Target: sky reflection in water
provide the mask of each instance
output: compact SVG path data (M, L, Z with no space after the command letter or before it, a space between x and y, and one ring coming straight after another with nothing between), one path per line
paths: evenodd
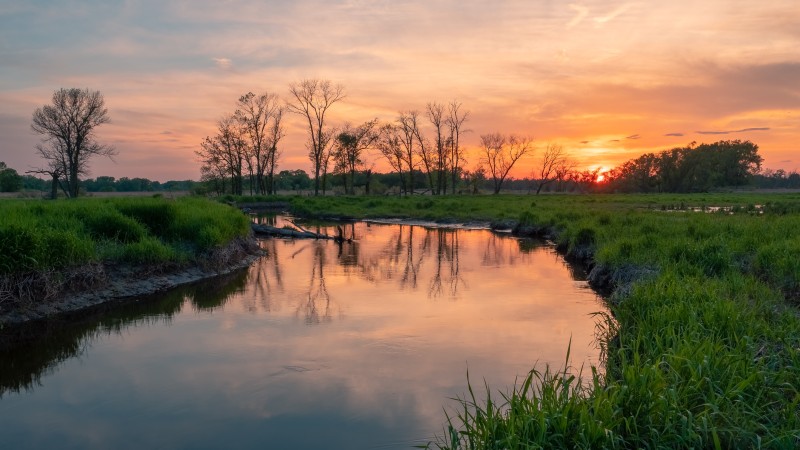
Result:
M535 363L562 366L571 339L571 365L598 364L592 313L605 309L598 297L574 276L552 249L485 232L357 223L344 226L346 235L355 235L356 242L263 240L267 255L241 274L182 289L149 301L126 306L54 333L50 338L0 354L2 363L0 411L0 448L222 448L406 448L426 441L442 430L443 406L454 406L447 399L465 393L467 369L474 385L486 380L494 390L508 390L517 377L524 377Z

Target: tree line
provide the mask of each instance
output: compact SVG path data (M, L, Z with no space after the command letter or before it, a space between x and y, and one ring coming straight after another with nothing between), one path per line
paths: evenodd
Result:
M347 123L335 128L329 122L331 108L347 97L343 86L327 80L306 79L289 85L288 101L281 103L276 93L246 94L239 99L236 110L219 121L216 134L204 139L197 154L202 162L202 179L217 191L241 194L245 185L249 186L251 194L271 194L275 192L272 179L282 152L278 145L284 133L281 124L284 111L300 116L307 130L306 151L312 167L313 195L325 194L332 184L340 184L345 194L354 194L357 187L369 195L376 160L370 160L371 154L383 159L397 176L400 193L405 195L422 192L438 195L457 192L479 184L482 178L492 179L492 192L500 192L512 169L523 158L532 156L535 150L533 137L492 133L481 135L480 155L476 166L471 170L466 169L469 163L463 140L465 134L471 132L466 126L471 113L456 99L446 103L428 102L422 110L413 109L399 112L395 119L387 122L371 119L359 124ZM544 153L537 192L560 176L565 176L567 168L574 165L560 146L548 146ZM420 185L416 173L423 173L424 184Z
M306 125L308 158L312 164L312 178L314 195L327 193L329 175L340 179L345 194L355 194L357 185L369 194L375 162L368 159L370 152L385 159L397 176L400 193L428 192L434 195L481 189L484 178L491 180L491 190L498 194L508 180L512 169L521 159L532 156L535 151L533 137L496 133L481 134L478 163L470 170L463 138L470 113L456 99L448 103L428 102L423 110L400 111L394 120L382 123L375 118L356 125L349 123L337 128L329 125L330 109L346 97L343 86L333 84L330 80L306 79L289 85L289 100L283 101L275 92L247 93L238 98L234 111L217 120L216 133L203 139L196 153L201 162L201 178L211 190L221 193L245 194L245 186L250 194L274 194L278 187L275 179L281 153L280 143L284 135L283 119L286 112L298 115ZM55 198L59 187L68 198L78 196L82 187L86 188L79 178L88 174L88 161L97 156L115 157L115 148L97 142L95 134L97 127L110 121L101 92L74 88L55 91L51 103L34 110L31 128L43 137L36 149L47 165L28 172L51 177L51 196ZM559 146L548 145L543 154L536 187L537 193L554 181L562 182L575 164ZM424 182L421 187L418 173L422 173Z
M493 132L480 135L477 157L469 158L463 140L471 114L457 99L446 103L428 102L423 109L401 110L393 120L382 122L377 119L334 127L330 126L330 109L346 97L344 88L328 80L306 79L289 85L287 101L274 92L246 93L235 102L235 109L217 121L215 134L203 139L196 153L201 163L201 179L207 189L219 193L272 195L279 190L302 190L310 180L314 195L325 194L330 187L339 186L343 194L372 193L373 186L392 184L399 194L429 193L435 195L488 190L496 194L505 188L540 193L545 191L612 192L693 192L757 182L771 186L790 187L796 180L796 173L775 172L759 176L762 160L756 145L748 141L721 141L644 154L600 175L599 170L578 170L578 162L560 145L550 143L537 150L533 137ZM115 157L116 149L96 141L96 128L110 121L103 97L99 92L72 88L55 91L51 103L34 110L31 129L43 137L36 149L47 165L26 173L48 175L53 198L60 188L67 197L76 197L82 188L91 192L100 183L102 189L129 190L121 185L138 184L140 190L152 189L153 183L146 179L94 180L86 184L80 178L88 173L88 161L96 156ZM306 148L313 172L278 171L284 127L283 122L287 112L301 117L307 132ZM527 177L516 180L509 175L519 161L539 153L538 162ZM0 165L0 190L20 189L19 173ZM374 173L377 158L384 159L394 175Z

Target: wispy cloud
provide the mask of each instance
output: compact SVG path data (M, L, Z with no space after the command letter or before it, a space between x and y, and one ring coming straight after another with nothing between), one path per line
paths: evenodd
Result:
M674 132L672 133L668 133L663 136L670 137L680 137L684 136L684 133Z
M704 135L725 135L729 134L746 132L759 131L767 131L771 129L768 127L753 127L747 128L737 130L715 131L696 131L696 133Z
M232 63L231 59L227 58L213 58L215 65L219 68L223 70L230 70L232 67Z
M626 3L621 5L604 16L596 17L592 20L598 25L603 25L613 20L626 12L636 5L636 3Z
M589 13L589 8L585 6L576 4L569 4L568 6L571 10L575 11L576 15L567 23L566 28L570 29L574 27L583 21Z
M636 134L628 136L624 139L632 140L636 140L641 138L642 137L638 134Z

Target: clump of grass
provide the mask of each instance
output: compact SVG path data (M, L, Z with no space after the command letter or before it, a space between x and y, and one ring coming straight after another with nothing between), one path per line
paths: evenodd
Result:
M161 237L168 237L170 229L176 219L178 212L177 202L168 201L158 198L130 198L117 200L114 205L117 210L126 216L134 219L146 227L151 234Z
M534 213L530 211L523 211L520 215L518 221L520 226L536 226L541 224L540 220L538 216Z
M18 271L33 270L40 266L44 251L41 238L34 230L24 227L19 224L12 224L0 229L0 253L3 257L0 261L0 270L7 273Z
M149 233L142 224L133 218L124 215L118 210L111 208L102 208L98 211L84 211L83 223L90 235L96 239L104 239L117 240L124 243L137 242L144 238Z
M152 265L163 264L169 262L176 262L180 260L179 255L175 248L167 245L158 239L152 236L143 239L139 241L122 246L116 248L113 254L114 258L119 261L136 265Z
M171 227L172 232L175 237L188 243L201 253L229 242L238 237L246 236L250 229L250 221L248 217L227 206L219 204L211 204L207 201L194 199L182 199L177 203L184 207L179 210Z

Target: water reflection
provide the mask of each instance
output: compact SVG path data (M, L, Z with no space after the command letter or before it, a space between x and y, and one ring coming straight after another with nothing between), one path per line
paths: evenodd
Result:
M64 318L30 326L8 328L0 330L0 398L9 393L32 389L41 384L42 377L55 371L59 364L71 358L79 357L87 352L95 341L109 335L119 335L128 327L146 327L171 324L174 316L179 313L186 302L198 311L212 311L222 307L233 294L241 292L247 281L248 271L241 271L210 282L204 282L178 288L167 293L142 298L138 301L119 305L105 305Z
M594 320L589 315L603 306L582 280L571 277L562 260L547 246L481 231L451 230L402 225L352 223L341 227L352 242L268 239L261 242L266 255L243 272L109 310L98 311L68 325L15 331L30 338L0 352L0 422L0 440L11 448L26 445L39 448L182 447L297 448L408 448L441 431L442 409L448 398L464 394L466 371L502 390L538 362L560 364L571 339L573 367L598 361L593 341ZM304 225L334 235L336 224ZM284 226L280 217L270 225Z
M304 316L305 324L317 324L331 321L331 298L325 283L325 268L326 262L324 242L318 241L313 241L313 261L311 265L311 272L308 290L306 296L306 301L299 304L296 310L296 314ZM341 257L343 244L339 244L339 254ZM278 256L276 252L274 261L277 267ZM340 263L344 264L340 256Z

